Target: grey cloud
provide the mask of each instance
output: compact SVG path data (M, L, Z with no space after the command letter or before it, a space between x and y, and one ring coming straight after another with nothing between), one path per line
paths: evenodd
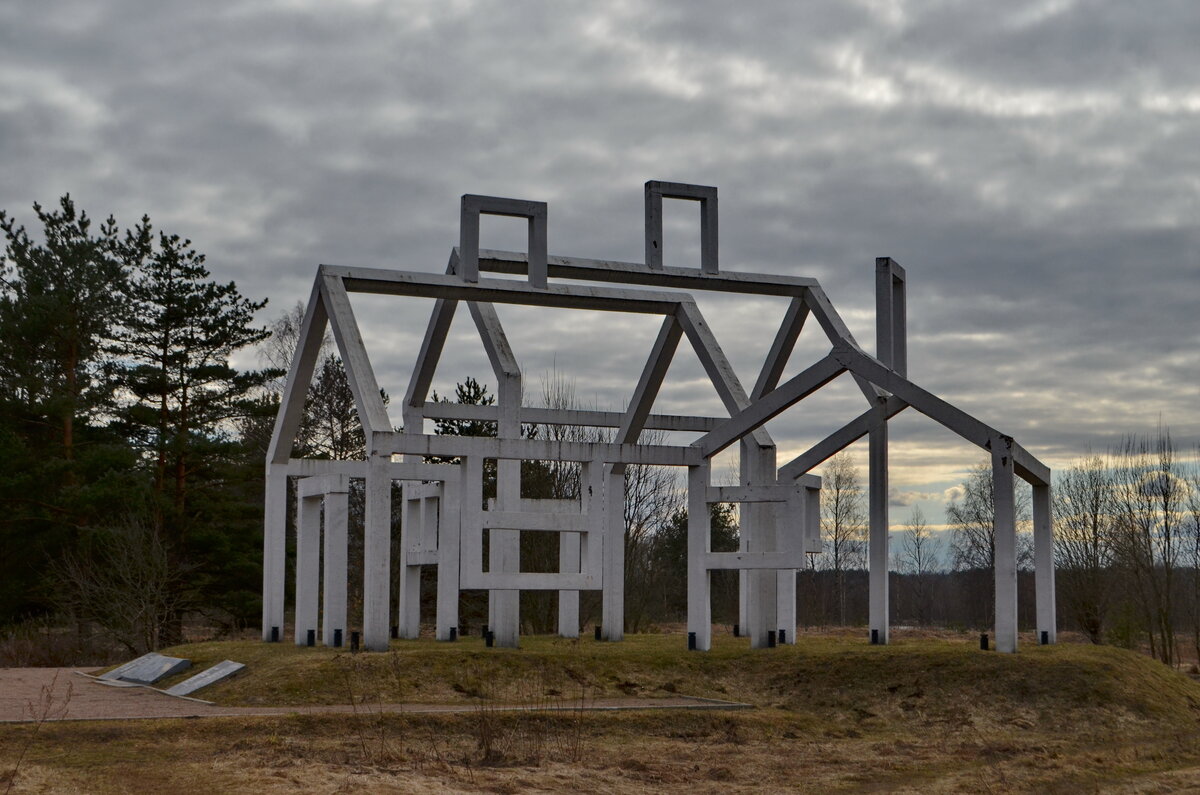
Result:
M440 271L457 236L457 196L470 191L550 201L551 251L636 261L642 254L641 183L653 177L720 186L723 266L817 276L862 342L873 347L873 257L892 255L908 268L911 373L921 383L1058 462L1164 420L1187 445L1200 435L1194 409L1200 346L1195 304L1200 234L1195 230L1200 106L1194 50L1200 19L1184 0L1146 10L1121 2L723 4L356 3L331 13L321 3L239 2L174 5L124 0L50 4L19 1L0 8L0 207L26 218L33 199L48 203L69 189L90 212L131 223L142 213L195 241L220 279L234 278L248 295L270 295L275 313L306 297L317 262ZM623 334L621 319L581 316L509 324L513 345L531 375L553 366L577 376L580 397L614 409L628 396L653 330ZM702 304L741 377L751 382L783 308L727 299ZM382 383L399 392L426 316L419 307L392 312L375 300L358 310ZM771 422L782 448L799 449L865 408L856 390L840 384L835 395ZM700 368L688 359L673 369L659 407L704 413L721 410ZM466 324L438 377L440 392L467 375L488 376ZM695 217L668 215L668 258L695 261ZM899 435L913 446L947 445L945 431L913 419ZM812 323L790 372L825 353L820 331ZM489 227L485 245L521 246L511 229Z

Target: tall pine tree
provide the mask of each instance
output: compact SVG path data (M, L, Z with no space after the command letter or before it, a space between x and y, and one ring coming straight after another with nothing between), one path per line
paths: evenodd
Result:
M43 230L44 242L38 243L12 218L0 210L0 227L7 241L0 267L0 325L5 343L0 349L0 382L4 383L3 400L10 415L16 413L21 433L42 443L44 452L70 462L76 459L77 426L106 404L112 390L102 365L104 348L122 314L127 271L116 221L110 216L93 234L91 218L77 210L68 193L61 198L57 211L46 211L36 202L33 207ZM68 483L76 477L70 466L63 474Z
M82 527L128 503L132 458L124 441L103 427L102 419L111 405L112 382L103 351L124 314L124 287L128 272L115 219L110 217L98 226L64 194L55 210L32 205L41 228L32 235L17 220L0 210L0 228L6 241L0 260L0 434L0 623L47 609L37 584L48 563L74 544Z
M256 501L251 493L238 495L246 478L237 432L238 420L263 408L255 393L272 374L265 371L240 372L229 364L233 352L263 340L269 331L254 324L254 314L267 303L244 298L233 283L220 284L211 280L202 255L197 253L189 240L153 231L146 217L127 239L136 264L127 290L131 313L116 347L122 399L118 412L121 427L136 446L151 476L154 499L152 524L177 563L198 572L193 584L210 600L228 592L228 572L240 568L252 550L236 539L254 536Z

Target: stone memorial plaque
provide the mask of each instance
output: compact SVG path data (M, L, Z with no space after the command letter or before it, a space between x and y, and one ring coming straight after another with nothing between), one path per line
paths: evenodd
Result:
M168 694L178 696L186 696L200 689L233 676L245 668L244 664L229 660L225 660L165 690Z
M141 684L152 684L168 676L184 672L192 666L190 660L165 656L157 653L148 653L97 678L107 680L116 680Z

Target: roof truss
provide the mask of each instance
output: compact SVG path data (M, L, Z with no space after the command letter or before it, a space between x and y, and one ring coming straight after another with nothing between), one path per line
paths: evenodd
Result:
M464 232L470 263L464 269L458 248L452 250L445 274L321 265L301 328L301 342L292 363L271 444L269 461L286 464L327 323L344 362L359 415L369 438L393 432L348 296L354 292L425 297L435 301L403 403L405 428L418 428L424 418L501 419L501 408L429 404L429 392L458 303L465 300L498 382L519 385L520 369L494 306L499 303L663 315L663 321L629 405L622 413L517 407L519 421L616 427L614 445L629 447L646 427L704 432L694 446L706 459L738 440L749 439L761 450L774 447L763 425L840 375L849 372L868 402L868 409L780 469L780 477L798 477L910 406L981 448L991 449L996 438L1013 445L1015 473L1038 486L1049 482L1049 469L1003 434L908 380L904 323L904 269L887 257L877 260L878 359L863 350L815 280L787 276L719 271L715 254L715 212L705 216L712 229L712 244L701 269L664 267L661 262L637 263L546 255L545 204L468 195L463 206L471 227ZM751 391L747 394L688 289L786 297L792 299ZM682 337L690 343L731 418L684 417L649 413ZM478 248L479 213L518 215L529 219L534 267L528 254ZM783 371L809 316L814 317L834 348L824 358L781 385ZM695 199L716 207L715 189L648 182L647 201L660 202L662 196ZM528 282L482 278L485 273L524 274ZM595 283L621 283L623 287L601 286ZM421 434L409 433L397 438L414 439ZM587 286L557 281L588 281Z

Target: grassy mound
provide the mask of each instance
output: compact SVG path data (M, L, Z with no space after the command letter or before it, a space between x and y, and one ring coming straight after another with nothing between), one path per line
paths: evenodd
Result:
M850 727L879 724L965 726L1006 724L1072 730L1099 722L1111 727L1132 722L1164 722L1195 727L1200 716L1200 684L1143 656L1116 648L1074 644L1043 647L1025 644L1016 656L982 651L966 639L901 639L889 646L869 646L857 637L801 636L797 645L751 651L746 640L720 636L709 653L689 653L679 635L635 635L618 644L539 637L523 637L520 650L486 649L478 637L449 644L430 641L393 641L389 653L359 653L247 641L198 643L169 649L165 653L191 658L195 670L227 658L248 664L242 676L202 691L201 696L225 705L288 705L349 703L539 703L560 705L613 696L664 697L678 694L732 700L804 714L830 725Z
M636 635L619 644L523 637L521 650L486 649L477 637L450 644L394 641L389 653L351 653L256 642L197 643L168 650L203 667L228 657L249 665L244 675L201 692L222 705L289 705L367 702L352 714L217 718L207 720L109 721L0 726L0 782L35 791L182 791L245 792L346 791L523 792L527 791L727 793L773 791L1005 792L1166 791L1200 787L1200 685L1151 659L1118 649L1076 644L1040 648L1027 641L1017 656L980 651L969 636L920 637L904 632L888 647L870 647L858 631L852 635L802 635L797 646L751 651L747 642L722 635L711 653L688 653L681 635ZM630 695L651 699L678 693L750 702L757 710L513 713L489 706L514 701L551 706L574 706L597 698ZM368 707L378 702L468 703L472 709L457 713L381 712Z

